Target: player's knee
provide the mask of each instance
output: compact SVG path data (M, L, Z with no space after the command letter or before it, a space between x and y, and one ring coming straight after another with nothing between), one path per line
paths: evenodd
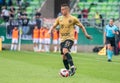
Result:
M69 52L67 48L63 48L63 53L65 54Z
M62 55L62 59L65 60L67 59L65 55Z

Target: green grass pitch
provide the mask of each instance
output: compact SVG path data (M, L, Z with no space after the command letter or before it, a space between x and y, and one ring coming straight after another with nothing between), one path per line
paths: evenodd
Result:
M72 54L75 66L77 67L77 70L75 75L71 77L66 78L62 77L58 74L60 69L63 68L64 68L63 65L60 54L58 53L43 53L25 52L23 52L3 51L1 52L0 53L0 83L120 83L120 56L114 56L113 58L113 62L107 62L107 57L105 56L98 56L97 54L93 53L82 53Z

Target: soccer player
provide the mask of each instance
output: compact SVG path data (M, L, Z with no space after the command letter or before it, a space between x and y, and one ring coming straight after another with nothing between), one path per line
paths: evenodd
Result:
M69 5L65 4L62 4L61 6L61 10L62 16L59 16L56 20L53 26L53 27L50 28L49 33L59 25L60 26L59 35L60 33L61 45L60 43L61 49L61 54L63 59L63 63L66 69L69 70L69 64L70 66L70 76L74 75L75 73L76 68L75 67L70 53L69 52L71 48L74 43L74 25L78 25L82 30L87 38L90 39L91 39L91 36L89 35L88 34L86 31L85 27L83 26L77 18L71 15L70 14L70 10Z
M114 26L114 19L110 19L108 26L107 24L104 30L104 43L106 44L107 48L107 49L108 62L110 62L112 61L113 50L115 45L115 34L119 34L118 32L118 28L117 28L115 24Z
M39 39L39 30L37 26L35 26L33 32L33 42L34 46L33 47L34 52L38 51L38 47Z
M58 40L59 35L57 30L55 29L53 32L53 42L54 48L54 52L57 52L57 48Z
M48 34L49 28L47 27L45 27L45 33L44 31L45 35L45 46L44 44L45 48L45 52L49 52L50 50L50 34Z
M18 27L14 27L14 29L12 31L12 39L11 50L17 50L18 40L19 36L19 32L17 28Z
M44 27L41 27L39 31L39 51L44 51L43 46L45 44L44 41L44 33L45 31Z

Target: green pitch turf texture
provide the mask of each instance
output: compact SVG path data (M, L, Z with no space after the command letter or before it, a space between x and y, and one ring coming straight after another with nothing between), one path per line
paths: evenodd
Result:
M60 54L58 53L43 53L25 52L19 52L7 51L3 51L1 52L0 53L0 83L120 83L120 56L114 56L113 58L113 62L107 62L107 60L106 56L98 56L97 54L93 53L82 53L72 54L75 65L77 68L76 74L74 76L65 78L60 76L58 73L61 68L64 68L63 65Z

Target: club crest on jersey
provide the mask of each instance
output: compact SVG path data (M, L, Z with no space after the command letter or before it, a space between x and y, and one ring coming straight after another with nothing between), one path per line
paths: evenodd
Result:
M72 23L72 20L69 20L69 23Z

